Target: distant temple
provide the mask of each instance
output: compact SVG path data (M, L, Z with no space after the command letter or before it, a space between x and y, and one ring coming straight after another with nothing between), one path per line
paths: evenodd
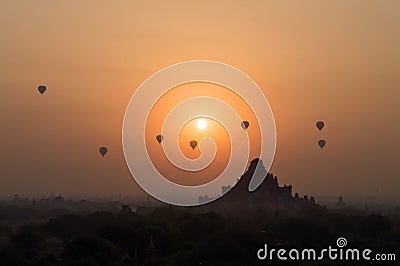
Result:
M340 194L340 196L336 205L338 206L336 207L344 207L346 205L344 201L342 196Z
M207 197L209 196L207 195L203 196L199 196L199 203L201 204L209 202L213 200L215 198L211 197Z
M222 206L225 209L232 207L237 210L242 209L252 209L256 208L269 209L274 209L278 206L288 205L305 204L315 205L315 198L306 196L301 199L297 192L293 198L292 193L292 186L290 185L279 186L278 178L266 170L261 159L254 159L250 164L248 169L238 180L235 186L232 187L228 186L222 186L222 197L215 201L205 205L205 208ZM251 192L248 189L250 181L253 178L261 180L263 177L264 179L257 189ZM207 196L199 196L199 203L209 202L211 198Z
M146 250L144 261L144 265L154 266L159 265L159 258L157 254L156 247L153 240L153 236L151 234L150 239L150 241L147 249Z
M228 192L231 188L231 186L229 185L227 186L222 186L222 195L223 195Z
M279 186L277 177L272 174L267 172L264 167L262 160L258 159L254 159L251 163L247 171L241 176L236 185L232 188L230 192L224 196L224 199L235 202L236 201L242 202L244 200L251 201L253 204L256 201L281 201L288 200L292 199L292 185L285 186ZM252 178L260 179L265 177L263 181L257 189L251 192L248 191L249 183ZM257 165L259 165L258 168L256 173L255 173Z

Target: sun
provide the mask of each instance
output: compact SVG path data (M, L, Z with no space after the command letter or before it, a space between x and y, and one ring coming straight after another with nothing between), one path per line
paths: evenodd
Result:
M198 129L203 130L207 128L207 121L203 119L200 119L198 120L196 125Z

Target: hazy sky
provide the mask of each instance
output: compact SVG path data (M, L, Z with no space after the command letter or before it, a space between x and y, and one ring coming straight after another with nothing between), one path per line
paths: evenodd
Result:
M121 140L122 121L125 109L134 91L148 76L169 65L183 61L201 59L220 61L236 67L248 74L263 90L271 106L277 124L277 150L272 172L278 176L281 184L293 184L295 192L311 195L397 196L400 189L399 169L400 141L400 1L199 1L28 1L1 0L0 5L0 134L1 138L0 167L0 194L7 196L16 193L32 195L47 195L52 192L65 195L134 195L139 191L124 162ZM105 145L110 150L104 159L99 155L98 147ZM327 124L321 133L315 127L316 120L324 120ZM37 91L37 86L42 84L49 88L43 97ZM328 141L322 152L316 144L321 137Z

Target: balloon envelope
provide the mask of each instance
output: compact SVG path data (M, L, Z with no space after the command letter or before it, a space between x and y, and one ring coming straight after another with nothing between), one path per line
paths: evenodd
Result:
M106 147L101 147L99 150L102 156L104 157L107 152L108 151Z
M321 131L322 130L324 126L324 122L323 121L320 121L316 122L316 127Z
M245 131L249 126L249 122L247 121L243 121L241 122L241 126Z
M319 139L318 144L321 149L324 148L325 144L326 146L326 141L324 140L320 140Z
M190 146L192 147L193 151L194 149L197 145L197 141L193 140L191 141L190 142Z
M161 143L163 141L164 137L162 135L158 135L157 134L156 139L158 142L159 143Z
M46 90L46 86L40 85L39 87L38 85L38 90L40 94L43 94Z

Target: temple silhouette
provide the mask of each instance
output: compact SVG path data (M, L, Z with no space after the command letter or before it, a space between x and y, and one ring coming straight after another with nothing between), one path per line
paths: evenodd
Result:
M239 212L262 209L263 210L276 210L279 208L286 210L308 206L316 205L314 196L309 198L307 195L300 197L297 192L293 197L292 192L292 185L287 185L279 186L278 177L267 171L264 166L262 160L257 158L257 159L252 160L247 171L239 178L235 186L223 186L221 189L222 197L216 200L199 207L206 209L217 209L224 212L230 211L235 212L239 211ZM251 178L260 179L265 178L256 190L250 192L248 189ZM199 196L199 203L209 202L212 198L207 195L203 196Z

